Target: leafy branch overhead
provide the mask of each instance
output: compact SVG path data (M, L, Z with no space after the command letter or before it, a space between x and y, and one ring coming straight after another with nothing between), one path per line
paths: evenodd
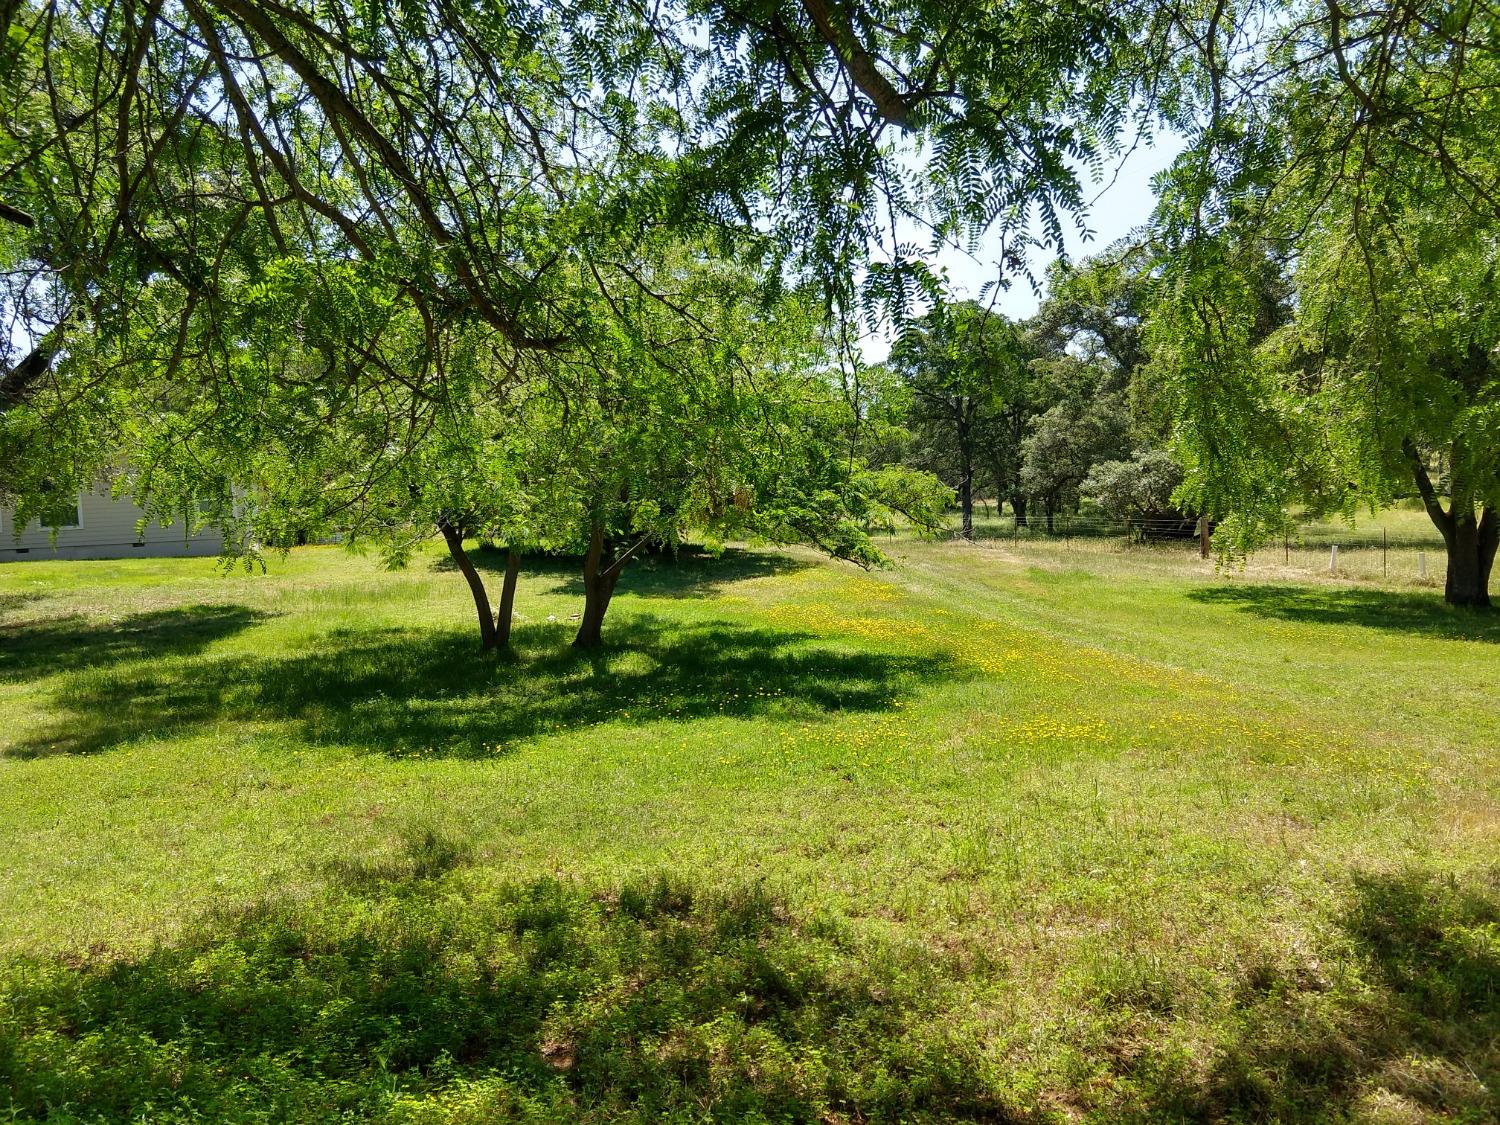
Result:
M1448 547L1447 600L1484 606L1500 532L1500 328L1494 296L1500 269L1500 163L1497 158L1500 11L1490 4L1379 6L1355 10L1322 0L1270 21L1280 7L1255 7L1202 31L1201 42L1218 44L1201 59L1193 141L1165 179L1154 231L1161 246L1159 306L1149 333L1155 371L1172 398L1189 492L1215 513L1232 517L1227 529L1242 546L1279 527L1286 505L1302 500L1349 515L1401 495L1419 496Z

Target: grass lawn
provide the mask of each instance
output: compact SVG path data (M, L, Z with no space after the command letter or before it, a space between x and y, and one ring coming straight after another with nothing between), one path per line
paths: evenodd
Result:
M0 1109L22 1120L743 1121L1497 1120L1500 1110L1500 617L1449 612L1429 587L1312 580L1261 568L1222 576L1184 550L899 543L897 568L873 574L792 552L637 565L624 577L597 656L567 649L581 595L568 571L545 563L523 576L514 656L481 657L463 581L434 555L397 574L331 548L302 548L261 575L221 575L209 559L0 566Z

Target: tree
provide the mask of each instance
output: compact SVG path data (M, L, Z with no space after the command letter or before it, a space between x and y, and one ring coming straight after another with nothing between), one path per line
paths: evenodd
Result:
M814 278L839 316L897 317L938 286L915 245L893 237L899 225L917 220L945 240L1001 227L1014 265L1034 208L1054 242L1082 199L1070 164L1110 146L1124 110L1133 13L1028 0L982 11L952 0L918 0L882 7L773 0L750 5L672 4L657 10L597 1L504 9L465 0L374 7L284 0L190 0L168 5L5 4L0 59L5 207L0 224L9 311L31 309L44 289L49 308L28 320L25 355L0 365L0 403L18 407L62 356L82 367L95 340L124 335L174 372L201 347L235 345L213 331L225 302L279 261L364 262L415 312L431 342L480 321L512 348L546 353L576 346L598 267L629 259L637 238L667 231L723 252L759 252L771 265L757 274L770 286ZM23 447L44 431L88 424L62 415L78 400L53 395L51 415L6 410L7 444L22 464L65 446ZM102 438L59 460L47 479L98 470L108 443ZM905 146L929 145L935 158L921 171L899 157ZM883 247L871 269L858 269L873 241ZM239 388L222 381L213 396L230 402ZM95 364L95 380L130 377ZM7 479L14 500L31 484Z
M1330 3L1273 36L1264 48L1201 59L1205 99L1196 142L1174 168L1156 223L1164 246L1162 301L1151 328L1154 365L1173 392L1188 492L1217 514L1230 515L1229 538L1248 543L1281 523L1286 504L1302 497L1351 514L1414 488L1448 547L1447 601L1484 607L1500 529L1500 439L1494 404L1500 392L1494 289L1500 221L1500 168L1493 143L1500 117L1492 92L1500 75L1500 56L1493 48L1500 15L1486 6L1346 9ZM1431 465L1437 455L1450 464L1446 507ZM1266 301L1279 288L1295 299ZM1213 32L1221 46L1233 28Z
M1181 468L1166 450L1152 447L1136 449L1130 459L1105 461L1093 465L1080 487L1081 494L1095 501L1107 517L1128 523L1139 522L1142 534L1149 535L1164 529L1165 522L1180 528L1188 523L1187 517L1173 506L1174 495L1184 480Z
M1122 458L1129 444L1129 417L1122 391L1101 389L1107 377L1097 366L1067 354L1046 360L1047 380L1056 398L1053 405L1036 417L1022 446L1021 488L1043 507L1048 534L1055 532L1054 518L1058 512L1076 507L1083 484L1095 463Z
M841 454L847 406L835 387L820 319L807 300L790 295L770 304L755 299L754 277L737 263L708 261L676 251L639 265L634 272L650 282L629 299L609 300L599 319L610 326L591 347L546 360L555 407L545 425L528 424L528 440L547 452L530 456L531 464L552 464L539 505L557 527L567 528L581 554L585 602L574 646L596 648L613 594L628 562L647 546L674 548L694 532L716 543L732 538L763 542L812 544L832 555L868 565L882 560L862 525L881 504L920 516L926 502L919 483L865 472L861 461Z
M872 477L839 449L844 406L834 384L821 319L805 297L789 293L769 302L749 265L705 258L667 241L609 271L594 263L592 309L573 347L555 352L517 347L482 318L460 319L437 334L390 280L364 263L281 262L255 281L226 291L218 326L239 343L227 356L212 347L170 371L130 360L133 336L115 339L118 362L136 371L135 383L104 410L128 467L120 484L141 499L153 517L219 520L230 551L253 560L259 544L287 544L298 534L336 534L353 548L374 548L392 565L403 565L422 542L439 532L474 601L483 648L506 646L521 550L536 549L582 556L585 603L576 644L595 647L617 582L630 560L648 546L674 547L689 533L807 543L868 565L880 559L860 525L887 492L910 506L912 482ZM478 537L504 543L509 558L497 611L464 542ZM205 394L221 381L233 382L244 394L231 405Z
M1444 541L1448 560L1444 598L1454 605L1489 606L1489 583L1500 538L1500 311L1493 300L1500 275L1500 222L1480 223L1434 196L1404 209L1390 242L1350 260L1344 223L1318 224L1304 237L1296 274L1299 302L1299 320L1263 348L1262 360L1296 376L1293 395L1325 420L1323 450L1332 471L1341 467L1349 478L1344 502L1382 503L1413 486ZM1432 471L1436 458L1447 466L1444 480Z
M1153 284L1149 248L1127 238L1076 265L1058 261L1048 271L1048 291L1030 327L1042 350L1054 353L1071 351L1107 369L1109 389L1120 390L1126 387L1147 359L1143 332Z
M1025 378L1027 355L1021 333L1007 319L972 302L939 307L903 335L891 352L890 366L905 386L908 424L915 436L919 464L951 482L960 504L962 536L973 538L974 481L987 438L998 444L1007 433L1003 420L1009 402L1020 399Z

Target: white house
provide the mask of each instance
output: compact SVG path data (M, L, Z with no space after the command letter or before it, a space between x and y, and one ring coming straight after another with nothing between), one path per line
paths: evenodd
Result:
M54 539L51 529L34 520L17 534L11 512L0 508L0 562L33 559L93 559L135 557L213 556L221 553L223 538L217 528L207 528L189 537L180 523L164 527L148 524L138 532L137 525L145 513L128 499L113 499L106 488L78 495L71 509L66 506L52 514L58 517L59 526Z

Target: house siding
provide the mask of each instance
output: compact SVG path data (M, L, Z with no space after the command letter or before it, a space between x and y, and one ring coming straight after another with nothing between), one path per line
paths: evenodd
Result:
M165 527L150 523L137 534L137 524L145 513L129 499L113 499L107 490L98 490L79 496L79 526L58 528L54 539L51 530L33 521L17 537L11 512L0 509L0 562L48 559L96 559L138 557L212 556L221 553L223 540L219 530L210 527L193 536L185 537L181 522Z

